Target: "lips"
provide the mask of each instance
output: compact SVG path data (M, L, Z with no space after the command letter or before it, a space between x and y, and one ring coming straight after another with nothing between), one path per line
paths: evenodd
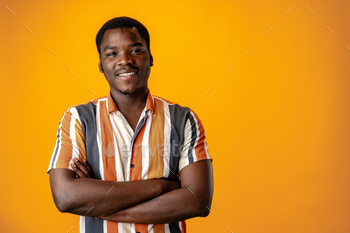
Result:
M134 75L138 73L139 69L137 67L129 66L124 66L126 67L121 67L121 68L115 71L115 76L118 77L126 77Z
M133 75L137 73L136 71L131 71L133 72L126 72L117 74L116 76L120 77L124 77Z

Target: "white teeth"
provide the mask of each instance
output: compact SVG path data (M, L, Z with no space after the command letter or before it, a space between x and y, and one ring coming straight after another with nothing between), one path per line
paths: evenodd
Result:
M131 73L126 73L118 74L118 76L130 76L137 73L135 72L129 72Z

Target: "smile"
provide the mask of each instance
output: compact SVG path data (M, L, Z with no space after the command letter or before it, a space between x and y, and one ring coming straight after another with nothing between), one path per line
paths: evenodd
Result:
M117 74L117 76L122 77L130 76L136 74L136 72L131 72L127 73Z

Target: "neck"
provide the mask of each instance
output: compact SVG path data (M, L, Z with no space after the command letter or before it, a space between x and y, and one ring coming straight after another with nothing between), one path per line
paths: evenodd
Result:
M141 111L145 108L148 93L148 89L146 87L146 89L130 94L124 94L118 91L112 90L111 89L111 94L118 109L119 112L120 110L123 114L132 111L137 111L137 110Z

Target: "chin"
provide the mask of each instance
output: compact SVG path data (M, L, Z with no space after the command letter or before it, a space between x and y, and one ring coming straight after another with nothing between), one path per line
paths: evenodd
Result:
M132 88L134 89L120 89L118 90L121 94L126 95L132 95L140 92L142 89Z

